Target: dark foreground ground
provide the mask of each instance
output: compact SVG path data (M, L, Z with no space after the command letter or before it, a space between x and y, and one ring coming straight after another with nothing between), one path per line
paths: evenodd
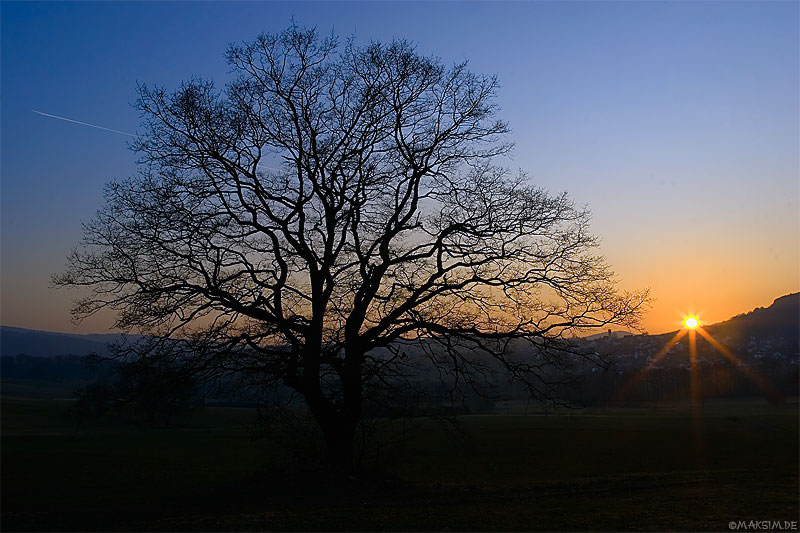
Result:
M70 401L5 398L2 406L2 530L524 530L728 530L729 521L798 521L798 406L771 407L759 400L707 403L696 418L688 408L592 410L550 415L495 414L460 418L460 431L447 430L429 421L409 422L404 439L388 443L361 479L325 474L303 465L272 441L255 439L246 425L253 414L246 410L216 408L197 413L188 428L144 431L123 425L75 427Z

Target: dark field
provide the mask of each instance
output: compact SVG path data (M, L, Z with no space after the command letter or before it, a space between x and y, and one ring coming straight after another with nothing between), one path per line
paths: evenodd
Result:
M195 414L181 429L141 430L122 424L111 427L75 426L70 401L4 398L2 405L2 530L727 530L730 520L798 520L798 406L772 407L759 400L707 403L696 419L688 407L569 411L556 415L503 414L461 417L460 431L446 430L431 421L412 421L404 439L386 446L361 479L330 475L306 467L274 442L253 438L251 410L212 407Z

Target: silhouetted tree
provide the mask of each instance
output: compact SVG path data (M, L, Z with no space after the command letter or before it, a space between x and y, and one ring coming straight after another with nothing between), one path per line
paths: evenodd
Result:
M171 426L176 418L187 413L200 403L198 384L192 372L174 362L158 357L147 357L120 362L113 373L76 389L76 411L80 417L100 417L110 413L120 415L135 414L149 426Z
M192 79L173 92L140 85L138 106L143 116L143 131L133 144L142 161L139 175L107 186L105 206L85 229L84 245L70 256L67 270L54 280L57 285L88 286L92 293L75 305L74 314L81 318L108 307L118 312L117 328L141 330L160 339L181 338L181 358L201 373L237 372L259 381L277 380L301 394L325 436L327 462L346 467L352 464L353 441L367 391L402 386L411 366L423 359L455 389L477 384L495 364L526 383L532 395L551 398L553 385L546 368L560 361L558 338L575 328L636 324L646 293L617 293L611 271L593 251L596 241L587 230L588 212L576 208L564 194L552 196L492 162L509 151L507 124L496 119L497 79L471 72L463 62L446 68L438 58L420 56L407 41L361 47L294 26L277 35L261 35L254 43L230 46L226 56L236 77L220 91L209 81Z
M100 417L106 414L112 407L114 396L113 388L107 379L102 378L91 382L83 386L79 386L75 392L76 401L75 408L80 418L89 417Z
M118 377L114 384L115 400L118 408L130 407L134 412L140 415L149 426L163 425L170 426L176 417L185 414L198 404L197 384L191 373L176 364L155 357L129 361L120 366Z

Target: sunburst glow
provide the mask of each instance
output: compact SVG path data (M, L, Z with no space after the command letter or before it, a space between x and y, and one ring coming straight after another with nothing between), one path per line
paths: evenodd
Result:
M726 357L741 372L764 391L768 398L778 394L769 382L757 373L729 350L715 339L709 332L704 330L698 317L694 315L686 315L682 321L684 328L677 331L673 337L652 356L648 358L648 362L621 387L615 397L616 402L624 399L642 380L647 373L663 358L667 355L677 343L687 335L689 339L690 380L692 403L695 408L702 397L698 372L698 359L696 337L698 333L717 351Z

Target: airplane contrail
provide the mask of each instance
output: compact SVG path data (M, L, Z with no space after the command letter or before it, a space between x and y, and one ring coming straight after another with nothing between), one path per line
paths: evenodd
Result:
M31 111L43 116L57 119L95 128L120 134L128 136L135 136L134 134L85 122L43 112L36 110ZM256 165L261 168L265 168L270 170L279 171L279 169L261 164Z
M134 134L93 124L72 119L65 117L60 116L42 112L37 110L32 110L32 112L36 113L43 116L53 118L70 122L99 129L116 133L128 136L135 136Z

